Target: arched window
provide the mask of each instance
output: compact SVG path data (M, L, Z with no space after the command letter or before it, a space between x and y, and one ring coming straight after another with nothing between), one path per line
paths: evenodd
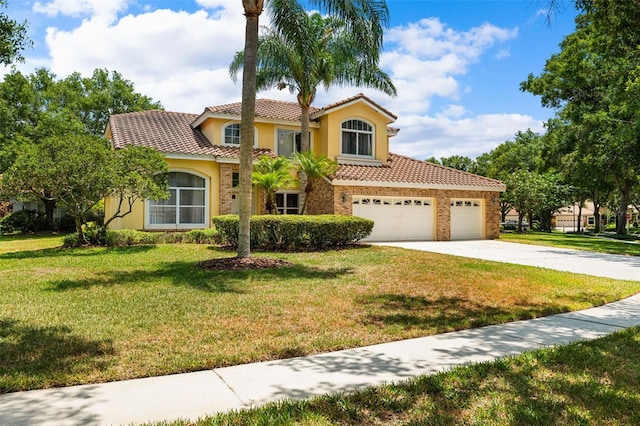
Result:
M207 215L207 207L208 187L206 179L196 175L184 172L170 172L168 178L170 197L165 200L148 200L148 207L147 224L149 228L173 228L177 229L188 228L199 228L208 226Z
M369 157L373 157L374 153L373 138L373 127L367 123L363 121L355 119L351 119L343 122L341 126L341 153L345 155L352 155Z

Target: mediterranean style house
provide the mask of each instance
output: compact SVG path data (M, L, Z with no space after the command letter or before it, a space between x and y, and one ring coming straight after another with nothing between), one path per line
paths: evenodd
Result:
M318 155L325 155L340 163L336 173L317 185L307 201L307 214L355 215L373 219L376 225L368 241L419 240L491 239L499 236L500 223L499 196L506 188L502 182L418 160L389 152L389 140L400 131L390 125L397 119L395 115L361 93L352 97L324 107L311 109L310 147ZM166 200L148 200L135 206L133 213L113 222L111 229L178 230L210 227L212 216L237 213L240 127L240 102L206 108L201 115L152 110L110 116L106 129L106 137L111 140L115 150L131 144L151 147L163 153L169 167L170 198ZM297 103L258 99L256 105L254 159L264 155L291 156L300 149L300 108ZM304 192L299 189L280 191L276 199L279 213L298 214ZM258 214L263 213L262 195L255 191L253 211ZM106 200L105 207L107 215L115 209L112 201Z

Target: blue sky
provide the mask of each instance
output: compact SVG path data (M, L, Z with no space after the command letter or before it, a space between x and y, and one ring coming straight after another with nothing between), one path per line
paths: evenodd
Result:
M548 58L558 50L563 37L573 32L576 12L567 2L547 21L546 0L387 0L392 23L385 34L385 46L380 66L391 75L400 93L396 99L365 88L342 87L319 92L315 105L322 106L362 92L397 115L399 119L392 125L402 130L391 141L391 151L417 158L463 155L474 158L527 129L544 132L542 123L553 115L553 111L541 108L538 98L519 90L519 84L530 73L539 74ZM38 67L47 67L62 78L75 70L88 75L95 67L116 70L135 83L136 90L160 101L168 110L199 113L207 106L239 101L241 87L229 79L227 69L234 53L243 47L244 19L240 0L9 0L7 12L11 18L29 21L29 33L36 46L25 53L27 60L17 68L28 74ZM289 92L272 91L258 93L258 97L296 101ZM267 15L261 18L261 24L269 24Z

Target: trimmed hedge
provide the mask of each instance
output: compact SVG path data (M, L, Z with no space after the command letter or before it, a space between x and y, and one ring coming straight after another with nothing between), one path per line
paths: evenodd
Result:
M219 244L220 240L218 232L214 229L196 229L184 232L148 232L132 230L108 230L101 241L90 241L93 245L104 245L108 247L118 247L140 245L168 244L183 243L208 244ZM74 233L66 236L63 243L65 247L74 247L83 245L78 238L78 234Z
M367 237L372 231L374 222L360 217L339 215L264 215L251 217L251 225L250 246L254 249L277 250L320 250L347 246ZM233 247L237 247L238 239L239 217L235 215L215 216L212 220L221 237L222 242Z

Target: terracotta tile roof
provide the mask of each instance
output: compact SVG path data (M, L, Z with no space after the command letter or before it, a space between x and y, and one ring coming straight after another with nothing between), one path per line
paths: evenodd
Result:
M180 154L201 155L234 159L239 158L239 147L214 145L197 129L192 129L191 124L199 115L155 110L146 111L113 115L109 117L108 125L111 130L113 146L117 149L123 148L128 145L145 146L150 147L167 154ZM254 158L263 155L273 155L272 150L262 149L254 149Z
M255 114L256 118L261 118L294 121L301 121L301 110L298 102L291 102L266 99L256 99L256 110ZM241 102L217 106L207 107L205 111L216 114L221 114L239 116L241 115ZM309 114L313 114L319 109L311 106Z
M333 178L334 180L350 182L407 184L445 186L493 188L497 191L506 190L505 185L500 181L414 159L406 156L390 153L387 164L382 166L358 165L341 165Z
M315 113L311 112L312 119L322 115L330 110L349 103L356 100L361 99L365 100L381 111L395 120L397 119L397 116L385 108L381 106L366 96L362 93L353 96L337 102L318 109Z

